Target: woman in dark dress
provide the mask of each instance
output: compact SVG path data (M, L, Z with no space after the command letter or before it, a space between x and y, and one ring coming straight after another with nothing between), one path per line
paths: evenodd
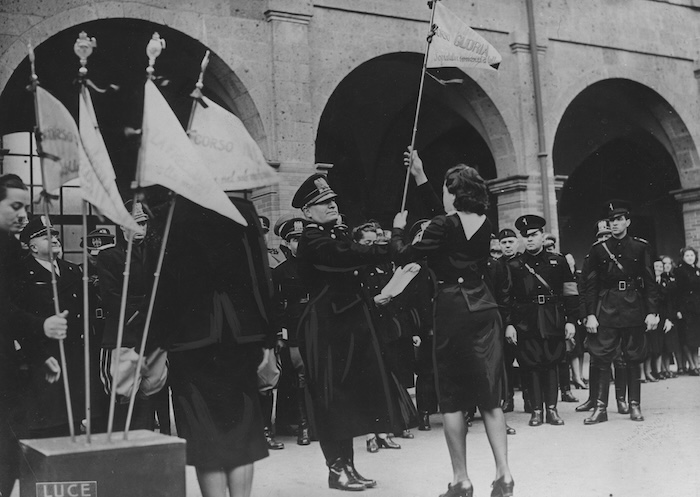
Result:
M661 257L663 262L664 272L661 279L663 290L660 294L660 307L666 307L668 312L667 318L670 325L669 331L665 332L663 338L663 359L662 363L666 378L675 378L680 370L683 359L683 355L679 337L677 313L677 291L675 273L675 265L671 257L665 255ZM672 372L670 368L671 361L675 356L676 372Z
M403 233L406 223L407 211L397 214L394 223L393 247L397 264L403 264L426 257L429 268L434 272L437 283L434 312L435 318L435 349L438 390L446 440L452 463L453 480L443 497L469 497L474 493L466 468L466 428L464 413L475 406L480 408L496 464L496 475L491 496L512 496L514 484L508 463L505 418L501 408L503 364L503 333L508 321L508 295L510 283L507 273L492 277L487 268L492 227L485 214L488 203L487 188L479 174L471 167L459 165L446 171L443 189L443 207L448 214L436 216L424 232L421 240L411 245L404 244ZM429 188L418 153L412 152L412 172L419 187Z
M300 346L307 370L307 385L312 401L318 439L329 469L329 488L356 491L375 486L377 482L363 477L354 468L353 437L374 433L400 432L398 395L386 372L370 311L370 303L361 285L361 272L365 266L390 261L388 242L365 245L354 243L345 225L339 223L339 215L334 193L323 174L314 174L300 186L293 199L292 206L301 210L310 222L305 228L298 247L301 276L310 294L309 303L300 319L298 331Z
M693 376L700 376L699 362L697 354L700 343L700 269L698 265L697 251L689 246L681 250L682 259L675 273L677 282L678 310L677 317L682 320L681 335L681 341L685 355L689 364L689 374Z

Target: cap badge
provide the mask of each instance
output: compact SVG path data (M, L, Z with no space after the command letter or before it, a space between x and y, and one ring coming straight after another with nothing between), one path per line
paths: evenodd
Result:
M303 231L303 222L301 221L295 221L294 224L294 231L297 232Z
M313 181L316 187L316 188L320 194L324 193L331 190L331 189L327 182L324 178L318 178Z

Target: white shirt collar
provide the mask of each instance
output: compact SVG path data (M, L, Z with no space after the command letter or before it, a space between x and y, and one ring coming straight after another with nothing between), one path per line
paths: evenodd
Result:
M49 262L44 260L38 259L34 259L43 267L48 271L51 272L51 266ZM56 260L54 260L54 265L56 272L57 275L60 276L60 270Z

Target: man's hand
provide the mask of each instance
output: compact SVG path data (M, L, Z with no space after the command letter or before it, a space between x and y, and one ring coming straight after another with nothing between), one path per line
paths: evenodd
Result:
M410 171L415 180L417 185L420 186L428 181L427 177L425 174L422 161L418 155L417 151L411 149L410 145L404 153L404 163L406 167L410 167Z
M393 221L393 227L396 228L401 229L405 229L407 222L408 211L404 209L404 211L397 213Z
M591 314L591 315L587 316L585 325L588 333L595 334L597 333L599 324L597 319L595 315Z
M572 323L566 323L564 328L565 334L565 340L569 340L575 337L575 325Z
M374 296L374 301L377 306L384 306L388 304L390 302L391 298L390 296L386 295L380 293Z
M664 323L663 329L664 333L668 333L671 329L673 327L673 323L670 320L666 319Z
M645 319L646 329L646 331L650 331L656 329L659 323L659 319L658 315L652 314L648 314Z
M45 378L48 383L54 383L60 379L61 373L61 369L59 364L57 360L53 357L49 357L44 363L46 371L45 372Z
M683 319L682 313L679 310L677 313L677 318L680 319L678 320Z
M67 310L50 317L45 320L43 326L44 332L47 337L53 339L63 339L66 337L67 327L67 322L66 317L68 314Z
M516 345L517 343L517 332L514 326L509 324L506 328L505 333L506 342Z
M415 335L412 338L413 344L415 347L419 347L421 345L422 341L420 337L421 336Z

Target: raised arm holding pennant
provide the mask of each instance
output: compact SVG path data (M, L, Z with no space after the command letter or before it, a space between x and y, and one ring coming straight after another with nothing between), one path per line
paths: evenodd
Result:
M406 174L401 207L402 212L405 208L408 188L417 132L419 115L426 73L428 68L455 67L463 70L475 68L482 69L497 70L502 59L501 55L482 37L456 16L438 0L430 0L427 5L431 8L430 26L419 86L418 98L410 147L411 152L409 156L410 160Z

